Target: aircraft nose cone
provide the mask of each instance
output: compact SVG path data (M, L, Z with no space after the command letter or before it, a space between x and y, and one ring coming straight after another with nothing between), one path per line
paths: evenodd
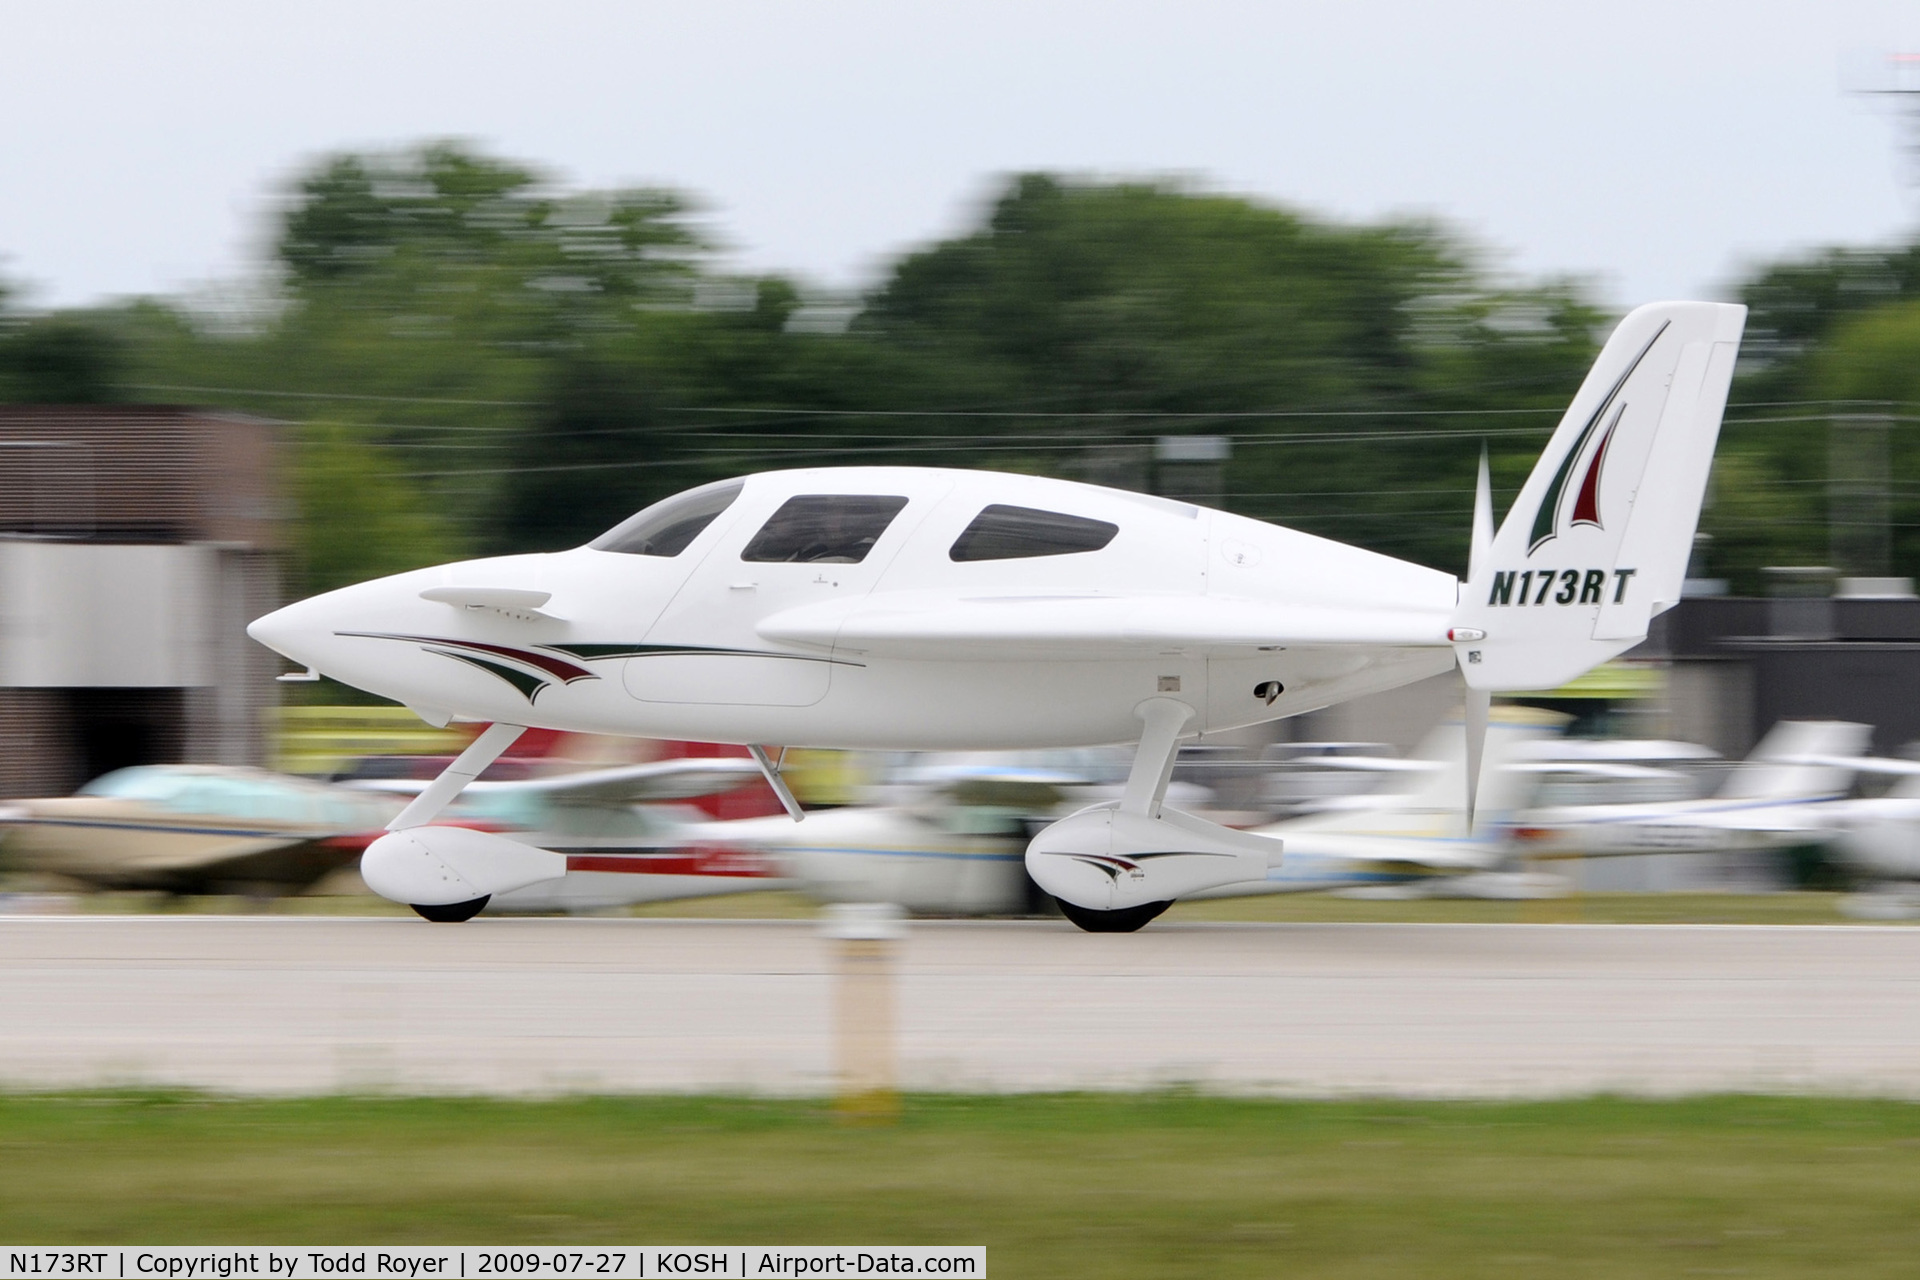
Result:
M288 644L296 643L301 629L290 615L294 612L295 606L288 606L266 614L249 623L246 629L248 635L256 641L289 657L294 656Z
M294 603L259 617L248 625L247 632L251 638L296 662L311 667L318 665L338 620L335 610L316 602L320 597Z

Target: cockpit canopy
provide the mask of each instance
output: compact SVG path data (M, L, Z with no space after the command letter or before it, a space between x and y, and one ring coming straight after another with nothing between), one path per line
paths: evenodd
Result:
M910 501L904 495L823 493L788 497L743 547L739 559L751 563L861 563ZM1120 531L1112 521L1007 503L992 503L982 507L949 548L948 558L957 564L1089 553L1104 549ZM703 486L653 504L587 545L596 550L665 558L677 557L742 494L746 481L732 480Z
M679 556L710 523L733 504L744 488L745 480L730 480L702 486L663 500L648 507L588 544L592 549L627 554L663 557Z
M290 779L263 774L155 766L139 766L109 772L83 785L77 795L138 801L176 813L324 827L347 831L376 828L384 822L384 811L376 812L377 806Z
M744 547L740 558L748 563L827 563L856 564L862 561L909 499L903 495L799 495L788 499Z
M994 503L983 509L961 534L948 553L951 560L958 562L1027 558L1089 552L1103 549L1118 532L1118 525L1106 521L1031 508Z

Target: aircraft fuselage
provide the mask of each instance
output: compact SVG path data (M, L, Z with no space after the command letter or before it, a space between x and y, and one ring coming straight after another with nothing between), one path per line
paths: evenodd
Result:
M475 560L379 579L296 603L253 624L256 638L327 675L441 717L617 734L831 747L980 749L1132 742L1141 734L1136 709L1145 699L1171 698L1192 708L1187 734L1269 721L1448 670L1456 659L1445 634L1459 586L1452 576L1280 527L1167 499L1030 476L913 468L843 468L768 473L670 498L589 546L559 553Z

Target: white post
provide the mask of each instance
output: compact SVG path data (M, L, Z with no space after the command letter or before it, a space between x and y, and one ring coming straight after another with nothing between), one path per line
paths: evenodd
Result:
M897 952L906 935L904 912L890 903L847 903L828 906L822 929L834 948L834 1062L837 1113L847 1122L882 1124L894 1122L899 1113L895 992Z

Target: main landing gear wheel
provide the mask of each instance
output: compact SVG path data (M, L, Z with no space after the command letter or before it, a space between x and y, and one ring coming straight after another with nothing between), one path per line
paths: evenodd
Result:
M449 904L432 905L410 904L413 911L428 921L440 923L456 923L468 921L479 913L489 902L491 895L484 895L475 899Z
M1172 905L1171 901L1154 902L1117 910L1100 910L1084 908L1056 897L1056 902L1067 919L1084 931L1099 933L1123 933L1136 931L1161 914Z

